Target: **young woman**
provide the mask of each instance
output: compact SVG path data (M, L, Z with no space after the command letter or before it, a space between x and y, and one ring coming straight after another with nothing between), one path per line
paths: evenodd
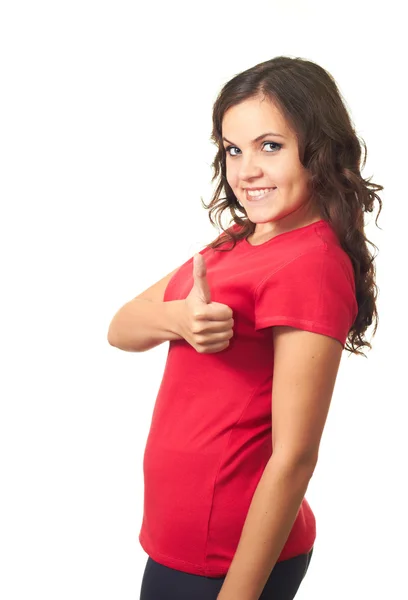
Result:
M358 348L372 345L363 339L367 327L378 320L374 263L364 233L364 212L371 212L381 186L366 181L360 173L361 146L333 77L317 64L299 58L277 57L240 73L224 85L214 105L212 139L218 148L213 165L217 188L208 206L210 221L215 211L223 234L174 271L122 307L111 321L108 336L110 344L127 351L145 351L165 341L170 341L166 365L153 413L143 464L145 481L143 522L138 539L148 556L141 588L141 600L293 600L308 569L316 536L316 521L304 495L317 463L320 443L343 350L362 355ZM220 217L225 210L232 216L231 226L224 230Z

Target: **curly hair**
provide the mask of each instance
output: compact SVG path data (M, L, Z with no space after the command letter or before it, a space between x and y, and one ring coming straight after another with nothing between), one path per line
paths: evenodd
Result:
M373 347L364 337L365 330L374 322L373 337L376 332L379 320L376 302L379 289L375 282L376 269L374 264L375 256L370 253L367 244L377 248L364 234L364 213L373 211L374 198L378 200L380 206L376 219L376 225L382 206L382 201L376 192L385 188L363 178L360 171L365 165L368 150L363 139L357 136L343 99L334 79L325 69L310 60L280 56L256 65L236 75L224 85L217 97L213 107L211 140L218 149L211 167L214 173L211 182L218 181L209 205L202 202L211 222L215 226L214 218L223 233L205 247L220 251L231 251L238 241L249 236L254 232L256 224L250 221L243 206L239 203L226 178L226 153L222 141L222 118L229 108L246 100L263 96L275 104L297 136L299 159L311 176L311 194L323 218L331 224L342 247L350 257L354 268L358 314L348 334L345 350L365 356L358 348L365 346ZM228 209L232 218L232 227L224 228L221 221L222 213ZM364 147L364 162L360 165L362 152L360 142ZM225 248L226 240L232 242L232 247Z

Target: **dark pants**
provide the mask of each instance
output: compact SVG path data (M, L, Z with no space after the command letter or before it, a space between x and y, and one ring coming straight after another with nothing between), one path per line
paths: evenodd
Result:
M222 586L225 577L209 577L191 574L170 568L159 563L148 557L143 576L141 587L140 600L215 600ZM293 600L308 569L313 549L309 553L276 563L266 583L259 600Z

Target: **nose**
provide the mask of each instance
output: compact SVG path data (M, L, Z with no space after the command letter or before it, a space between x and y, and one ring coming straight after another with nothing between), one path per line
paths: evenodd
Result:
M251 179L255 177L259 177L262 173L262 170L255 156L248 155L247 157L242 157L242 160L240 161L239 174L239 178L244 181Z

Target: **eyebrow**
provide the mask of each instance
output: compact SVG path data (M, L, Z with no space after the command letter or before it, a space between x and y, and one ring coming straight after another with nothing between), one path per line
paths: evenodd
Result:
M272 136L284 138L286 137L281 134L272 132L267 132L259 136L252 141L252 144L254 144L264 138L268 136ZM233 144L233 142L229 141L227 138L223 137L222 139L227 142L231 144Z

